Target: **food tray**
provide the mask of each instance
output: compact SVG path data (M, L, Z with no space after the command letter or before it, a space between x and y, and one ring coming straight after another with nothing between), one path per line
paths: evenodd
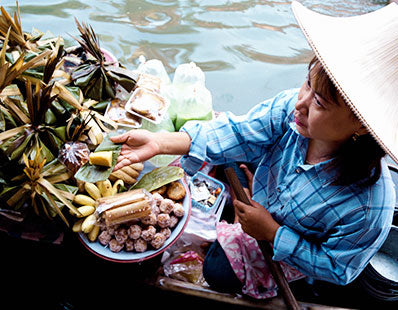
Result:
M182 203L185 213L178 223L173 229L171 234L162 247L156 250L154 248L141 253L124 251L116 252L112 252L107 246L103 246L98 240L92 242L88 239L87 235L81 232L78 233L78 237L85 247L91 252L97 256L108 261L120 263L132 263L141 262L152 258L162 253L170 247L177 241L184 231L190 217L191 211L191 198L188 186L184 178L179 180L184 186L186 190L186 195L183 200ZM141 176L154 169L155 167L147 161L144 166Z
M192 203L192 207L198 208L205 212L208 212L212 210L217 208L220 203L222 199L223 194L225 190L225 187L223 183L219 181L214 178L207 175L201 172L197 172L191 179L189 183L190 190L191 194L192 195L194 183L196 181L204 181L209 185L210 189L210 190L214 190L218 188L222 189L221 190L217 196L217 198L214 203L213 205L209 206L198 201L197 201L191 196Z
M131 115L131 117L136 123L135 125L131 124L128 124L121 121L116 120L115 117L111 117L110 114L110 110L112 107L122 109L126 114L126 118L130 116L130 113L126 111L125 106L122 105L124 104L120 102L123 100L117 99L112 99L107 106L104 116L108 118L117 123L118 127L122 128L133 129L140 128L142 125L141 120L142 119L135 115ZM120 117L124 116L121 113Z

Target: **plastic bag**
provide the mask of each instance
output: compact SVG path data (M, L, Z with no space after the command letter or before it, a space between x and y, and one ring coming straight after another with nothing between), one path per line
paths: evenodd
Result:
M186 87L181 91L180 99L178 103L176 116L175 123L175 127L177 131L189 120L211 120L213 114L212 101L212 97L210 91L205 88L199 81L194 84Z
M160 78L165 85L172 83L165 69L163 64L160 60L156 59L146 60L146 59L142 54L139 58L140 65L138 67L137 71L140 73L144 73L152 75Z
M197 83L201 84L204 88L205 84L205 75L203 71L193 62L182 64L176 68L173 80L173 85L177 86L179 85L183 86L184 84L188 84L192 85L196 83Z
M202 271L203 267L203 263L204 259L195 251L189 251L179 254L178 256L167 263L163 267L165 275L172 278L196 284L203 284L204 280Z

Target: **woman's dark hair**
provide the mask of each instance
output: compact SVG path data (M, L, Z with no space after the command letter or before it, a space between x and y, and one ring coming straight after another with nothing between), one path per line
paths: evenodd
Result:
M381 173L381 158L386 155L385 151L381 148L374 138L373 138L370 133L349 139L344 143L336 154L329 167L337 170L337 176L333 184L338 185L348 185L357 183L363 186L373 185L379 178ZM339 104L346 104L339 92L316 57L314 57L309 64L308 68L311 75L311 83L315 91L321 94L327 100ZM357 117L353 113L353 118Z

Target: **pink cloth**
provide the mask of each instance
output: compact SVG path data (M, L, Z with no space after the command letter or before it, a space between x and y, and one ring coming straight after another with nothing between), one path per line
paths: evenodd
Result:
M216 227L217 235L217 239L224 251L235 273L243 284L242 293L257 299L271 298L277 295L277 286L266 263L263 255L256 240L244 232L239 223L233 224L229 224L224 221L218 223ZM293 281L306 277L295 269L284 263L280 262L283 271L288 281Z

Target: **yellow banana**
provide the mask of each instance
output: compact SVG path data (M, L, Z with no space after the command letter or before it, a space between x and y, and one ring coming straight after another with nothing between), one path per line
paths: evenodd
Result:
M73 232L79 232L81 231L81 227L84 220L85 219L80 219L76 221L73 226L72 229Z
M112 196L117 194L119 189L119 187L124 186L124 184L123 180L119 179L113 184L112 189Z
M94 242L97 238L99 234L100 228L100 226L98 225L94 225L94 226L90 232L88 234L88 239L92 242Z
M81 227L82 232L86 233L90 233L91 231L94 227L97 219L96 218L95 214L92 214L88 216L83 220Z
M74 199L73 201L78 204L84 206L84 205L95 206L95 200L92 198L86 195L82 194L77 194Z
M109 179L102 181L95 182L98 187L101 193L102 198L103 197L106 197L111 196L113 192L112 187L112 185Z
M77 215L77 217L85 217L89 215L94 213L95 209L95 207L87 205L83 206L76 209L80 212L80 215Z
M101 198L101 193L98 187L94 184L89 182L85 182L84 186L86 191L93 199L98 200L96 199Z

